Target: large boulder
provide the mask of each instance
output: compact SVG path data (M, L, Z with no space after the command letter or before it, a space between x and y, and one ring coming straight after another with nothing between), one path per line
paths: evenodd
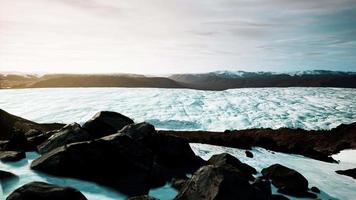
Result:
M98 138L109 135L115 133L120 130L127 125L130 124L134 123L133 120L119 113L108 111L102 111L95 114L92 119L91 119L84 124L83 127L85 129L96 138Z
M90 134L78 124L77 123L73 123L68 125L59 130L51 136L44 142L38 146L38 151L41 155L42 154L46 153L58 147L72 143L85 141L91 139Z
M0 160L4 162L15 162L20 160L26 157L25 152L21 151L0 151Z
M349 176L353 178L354 179L356 179L356 168L352 169L344 170L337 170L336 173L343 175Z
M300 197L315 197L315 195L311 193L308 192L308 182L306 178L301 174L298 172L294 170L279 164L274 164L262 170L262 172L263 176L272 180L272 184L278 188L278 192L279 192L290 195Z
M238 169L244 173L245 178L252 180L254 179L252 175L257 173L256 169L246 164L241 162L240 160L233 156L227 153L220 153L222 154L213 155L208 161L208 163L212 165L221 166L230 165Z
M0 140L8 140L12 138L14 132L18 132L23 134L28 133L31 129L32 133L33 134L35 130L44 132L48 131L53 130L59 129L65 125L63 124L55 123L45 124L41 124L33 122L11 114L1 109L0 110Z
M51 174L61 176L72 177L92 181L109 186L117 190L130 196L134 196L147 194L149 190L153 161L153 155L151 151L139 143L126 136L122 136L118 134L115 134L93 141L74 143L62 146L42 155L42 156L31 163L31 168L37 170Z
M86 197L79 191L75 189L70 187L66 187L58 186L42 182L32 182L22 186L11 193L6 199L7 200L65 200L63 199L72 200L86 200Z
M268 199L269 196L263 191L255 187L249 183L248 179L245 178L242 172L235 168L230 165L222 166L206 165L208 166L204 166L194 173L191 179L185 183L178 194L175 198L175 200L207 200L205 199L214 200L234 200L238 199L243 200L261 200Z

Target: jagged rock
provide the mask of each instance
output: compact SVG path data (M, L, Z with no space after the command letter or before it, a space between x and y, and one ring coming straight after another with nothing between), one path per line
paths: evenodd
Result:
M253 153L250 151L245 151L246 157L253 158Z
M208 161L209 164L219 166L230 165L238 169L244 173L245 178L252 180L254 179L252 175L252 174L256 174L257 172L254 168L246 164L241 162L240 160L233 156L227 153L223 153L221 154L213 155Z
M316 195L308 192L308 182L306 178L298 172L294 170L279 164L274 164L262 170L262 172L263 176L272 180L273 185L277 187L279 192L290 195L294 196L303 197L316 197Z
M153 162L153 155L151 151L139 143L126 136L122 136L118 134L114 134L94 141L69 144L55 149L49 152L44 154L39 158L32 162L31 167L33 169L55 175L78 178L92 181L109 186L131 196L147 194L149 189Z
M66 187L58 186L42 182L32 182L22 186L11 193L6 199L7 200L65 200L63 199L72 200L86 200L86 197L79 191L75 189L70 187Z
M252 184L255 187L259 190L263 192L260 193L265 195L264 197L265 199L269 199L271 196L272 195L271 184L269 180L263 178L263 177L260 177L256 178Z
M157 198L151 197L147 195L140 195L142 196L137 196L129 198L128 200L159 200Z
M175 198L175 200L204 200L208 199L213 200L234 200L238 199L243 200L253 200L257 199L262 200L266 199L267 194L255 187L249 183L248 179L245 179L243 173L236 168L230 165L220 166L208 165L202 167L196 172L194 174L190 180L183 186L178 194Z
M66 126L59 130L51 136L44 142L38 146L38 151L41 155L42 154L46 153L58 147L72 143L85 141L91 139L90 134L78 124L77 123L67 124Z
M1 109L0 110L0 140L8 140L12 138L14 132L20 133L24 135L29 131L32 130L44 131L42 132L59 129L64 126L63 125L63 124L56 123L46 124L41 124L33 122L11 114Z
M349 176L355 179L356 179L356 168L352 169L344 170L337 170L336 173L343 175Z
M134 123L133 120L119 113L108 111L103 111L96 113L93 117L93 118L86 122L83 126L83 128L87 130L94 138L98 138L112 134L113 134L122 129L126 125Z
M13 162L18 161L26 157L25 152L21 151L0 151L0 160L4 162Z

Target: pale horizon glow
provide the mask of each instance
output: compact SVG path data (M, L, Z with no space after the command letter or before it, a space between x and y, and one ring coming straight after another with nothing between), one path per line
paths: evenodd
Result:
M266 71L295 71L319 69L323 70L356 71L356 0L282 0L199 0L195 1L181 0L155 0L151 1L135 0L128 1L114 0L0 0L0 71L36 73L126 73L149 74L192 73L223 70Z

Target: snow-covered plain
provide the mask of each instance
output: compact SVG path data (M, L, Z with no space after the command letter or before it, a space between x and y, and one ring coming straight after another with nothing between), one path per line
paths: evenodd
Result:
M241 129L261 127L277 128L282 127L313 129L330 129L342 123L350 123L356 120L356 89L316 88L275 88L241 89L222 91L203 91L178 89L108 88L58 88L56 89L36 89L0 90L0 108L17 115L39 122L83 122L89 119L96 112L102 110L110 110L119 112L132 118L137 122L146 120L152 123L159 129L192 130L212 130ZM200 144L191 144L195 153L205 159L216 153L228 152L254 167L259 171L263 168L275 163L280 163L301 172L309 181L311 186L317 186L322 190L321 199L353 199L356 195L356 181L349 177L336 174L334 170L356 168L356 150L347 150L333 157L340 160L339 164L322 162L299 156L268 151L260 148L252 149L255 158L251 159L244 156L244 150ZM0 169L16 173L20 178L17 182L3 183L0 188L0 199L4 199L14 189L30 181L38 180L60 185L67 185L80 189L89 200L102 200L125 199L125 196L110 189L93 183L74 179L53 177L30 170L29 165L38 155L31 151L24 160L10 164L0 162ZM164 200L173 198L177 192L168 186L151 190L149 194Z

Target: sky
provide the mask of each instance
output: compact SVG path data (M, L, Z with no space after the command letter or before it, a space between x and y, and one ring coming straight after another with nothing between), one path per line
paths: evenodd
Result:
M124 73L157 74L180 73L193 73L220 70L268 71L283 72L318 69L348 71L356 71L356 0L149 0L21 0L0 0L0 71L9 71L42 73Z

